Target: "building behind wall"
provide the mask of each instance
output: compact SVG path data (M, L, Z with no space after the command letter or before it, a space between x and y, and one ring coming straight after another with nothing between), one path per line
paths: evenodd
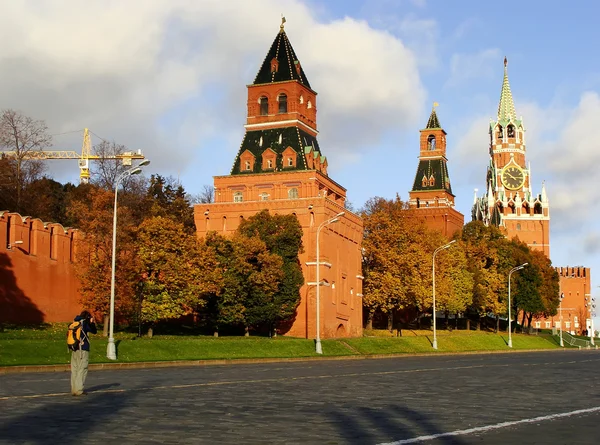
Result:
M451 187L446 154L446 132L441 126L434 106L425 129L420 131L420 147L419 162L412 189L409 194L409 204L412 214L424 221L428 227L440 231L445 237L450 238L458 231L462 230L464 223L464 216L455 209L454 195Z
M302 228L304 252L300 257L305 283L301 290L300 302L293 323L283 333L291 336L314 338L316 334L316 233L320 224L340 213L345 212L336 223L324 226L320 233L320 286L321 337L362 336L362 282L361 245L363 228L361 218L345 209L346 190L328 176L328 161L317 142L317 93L313 90L282 26L264 60L254 81L248 88L246 132L229 175L214 177L215 202L211 204L199 204L195 206L195 221L198 235L203 238L210 230L231 236L242 221L265 209L274 214L295 214Z
M563 330L572 334L581 334L587 329L588 335L591 328L591 313L589 304L591 303L591 275L590 268L586 268L581 266L573 267L568 266L555 268L559 276L559 284L560 294L564 296L561 301L560 309L555 316L546 318L542 317L533 320L533 327L543 329L549 329L553 328L560 329L561 325ZM562 324L561 321L561 312L562 314Z

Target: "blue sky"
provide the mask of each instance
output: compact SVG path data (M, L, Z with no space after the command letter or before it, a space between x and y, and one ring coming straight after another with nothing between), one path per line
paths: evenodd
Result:
M197 193L217 175L228 174L242 139L246 114L246 85L251 83L279 27L282 12L287 18L286 31L313 88L319 93L317 101L320 146L329 161L330 176L348 190L348 199L358 209L372 196L407 198L417 166L419 131L425 126L433 101L439 102L438 116L448 135L449 166L457 207L469 222L475 187L482 195L488 158L488 120L496 114L503 74L503 57L508 56L508 71L517 113L522 115L527 133L527 157L531 163L534 192L539 192L545 180L550 202L551 222L551 258L555 266L584 265L600 274L600 184L596 171L600 156L595 130L600 120L600 61L596 55L600 32L596 22L600 7L594 1L501 2L425 0L318 1L314 0L200 1L176 0L167 1L87 2L85 10L68 7L68 0L32 1L10 2L0 21L0 38L11 43L0 48L1 108L15 108L47 122L53 134L89 128L97 135L143 151L153 161L148 171L178 177L189 193ZM76 162L58 161L50 163L50 172L59 181L78 181ZM79 134L55 136L55 149L80 149ZM600 290L594 280L592 295L599 299Z

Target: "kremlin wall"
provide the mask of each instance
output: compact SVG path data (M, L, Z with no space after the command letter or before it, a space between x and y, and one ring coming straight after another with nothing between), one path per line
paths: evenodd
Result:
M214 177L215 198L213 203L195 205L194 218L198 237L203 238L209 230L231 235L242 220L266 209L275 214L296 214L302 228L304 252L300 257L305 280L296 316L283 334L314 339L316 330L317 285L320 291L321 337L361 336L363 329L362 298L362 265L361 248L363 229L361 218L345 208L346 189L327 174L328 161L317 141L317 97L289 40L282 24L252 84L248 85L246 132L228 175ZM0 212L0 322L18 323L67 322L80 310L77 278L74 273L75 243L81 235L78 231L15 213ZM474 199L472 219L500 226L510 238L516 237L550 257L550 204L543 184L539 191L529 181L529 166L526 161L525 128L515 111L505 59L503 81L497 119L490 122L490 158L485 195ZM413 214L449 238L464 225L464 216L455 209L446 154L446 133L440 123L434 105L430 117L419 138L419 162L409 200ZM582 267L558 267L561 291L564 295L561 306L563 329L575 333L586 328L589 316L585 306L591 295L590 269ZM543 328L559 327L560 315L552 318L534 320L534 327ZM317 282L317 250L321 281ZM317 232L321 238L317 247Z

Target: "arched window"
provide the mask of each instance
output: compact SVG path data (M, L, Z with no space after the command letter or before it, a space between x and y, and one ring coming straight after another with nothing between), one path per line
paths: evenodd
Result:
M429 135L427 141L428 150L435 150L436 148L436 139L434 135Z
M435 185L435 178L432 176L430 176L429 181L429 185L430 187Z
M279 113L287 113L288 109L287 108L287 95L282 93L278 96L279 108Z
M298 189L296 188L290 188L288 191L288 198L291 199L298 199Z
M427 177L423 176L422 181L422 187L427 187L428 183Z
M246 160L245 163L245 170L248 171L251 169L251 164L249 160Z
M243 202L243 193L239 191L237 191L233 193L233 196L234 202Z
M268 98L263 96L259 98L260 110L260 115L268 115Z
M420 208L420 198L417 198L416 203L417 208Z
M292 157L288 157L287 160L287 164L289 167L294 166L293 158Z
M502 126L498 126L497 129L497 138L499 139L503 139L503 130Z
M271 159L267 159L267 168L269 169L273 168L273 160Z
M270 196L268 193L264 192L260 194L260 200L265 201L269 200L269 196Z
M513 125L509 125L507 128L507 136L510 138L514 138L515 136L515 129Z

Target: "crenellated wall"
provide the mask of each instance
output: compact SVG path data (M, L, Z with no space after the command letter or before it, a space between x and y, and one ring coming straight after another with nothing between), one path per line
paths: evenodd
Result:
M77 240L81 239L81 233L75 229L65 228L60 224L43 222L39 219L0 210L0 322L11 323L27 323L60 322L72 320L75 314L81 311L78 289L79 285L73 266L75 259Z

